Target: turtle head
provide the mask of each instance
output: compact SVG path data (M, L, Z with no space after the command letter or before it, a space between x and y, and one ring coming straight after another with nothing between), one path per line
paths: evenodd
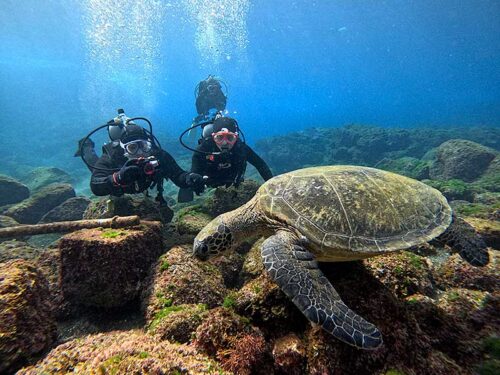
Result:
M232 249L234 247L235 243L234 235L228 224L224 220L224 215L221 215L213 220L203 228L194 240L193 250L193 254L199 258L204 260Z

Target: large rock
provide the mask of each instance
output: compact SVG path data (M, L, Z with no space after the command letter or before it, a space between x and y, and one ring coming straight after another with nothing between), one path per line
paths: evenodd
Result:
M489 165L498 153L494 150L474 142L460 139L453 139L442 144L436 149L435 159L432 164L429 173L431 179L440 180L459 179L467 182L471 182L479 177L485 172Z
M61 221L69 221L82 220L84 212L90 203L90 199L83 197L75 197L67 200L61 204L51 210L40 219L39 223L47 223Z
M17 375L62 374L72 373L79 374L194 374L226 374L217 363L206 356L198 353L194 348L184 345L168 343L138 331L113 332L91 335L81 339L76 339L63 344L54 349L44 358L35 365L20 370Z
M252 180L246 180L237 187L231 186L229 188L219 187L215 189L213 196L208 199L206 205L208 212L214 217L226 212L236 209L249 201L254 196L260 185L256 182Z
M4 175L0 175L0 206L17 203L23 200L28 198L30 194L29 188L16 180Z
M0 243L0 263L15 259L33 260L37 258L44 250L39 248L32 246L26 242L17 240L8 240Z
M185 304L205 304L210 308L222 304L227 291L221 274L217 267L209 262L203 262L192 256L190 246L178 246L171 249L159 259L151 276L151 280L148 288L143 294L143 307L148 325L174 306Z
M86 219L95 219L110 218L116 216L125 216L136 215L140 216L142 220L161 221L166 224L171 221L174 214L171 208L167 206L160 207L158 203L149 197L141 195L125 195L121 197L113 197L113 196L93 201L88 206L84 213L83 218Z
M65 184L53 184L42 189L26 200L9 208L4 214L13 218L20 223L25 224L36 224L45 214L65 201L71 198L75 197L75 192L71 185Z
M162 252L162 243L159 228L155 226L124 229L93 229L77 231L63 237L59 243L61 262L61 287L64 298L73 303L88 306L107 308L123 306L138 297L144 285L144 280L151 266Z
M487 245L497 250L500 250L500 221L482 219L480 218L466 218L465 220L474 227L475 230L482 236L485 241Z
M15 260L0 264L0 373L11 373L38 354L49 348L56 338L56 326L46 280L33 264L24 260Z
M53 167L39 167L27 173L21 180L29 187L32 192L35 192L47 186L55 183L62 184L72 184L73 180L71 176L67 173L59 168Z

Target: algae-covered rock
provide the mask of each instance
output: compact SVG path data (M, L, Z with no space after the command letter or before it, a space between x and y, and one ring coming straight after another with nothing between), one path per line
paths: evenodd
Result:
M71 185L65 184L53 184L43 188L29 198L9 208L4 214L13 218L20 223L25 224L36 224L45 214L65 201L71 198L75 197L75 192Z
M398 159L385 159L376 166L378 168L390 171L410 177L416 179L420 180L429 178L429 161L422 161L416 158L410 157L403 157Z
M262 244L265 240L265 238L259 238L252 246L246 255L243 263L242 270L240 276L243 282L246 282L261 275L264 271L264 267L261 255L261 248Z
M435 159L432 164L429 172L431 179L440 180L461 179L459 180L470 182L478 178L485 172L489 165L498 153L494 150L474 142L460 139L454 139L443 143L436 150Z
M240 285L240 281L239 278L244 260L244 256L238 252L234 251L215 258L211 260L211 263L216 266L219 270L224 281L225 286L228 288L234 288Z
M451 179L449 180L424 180L421 181L432 187L440 191L447 199L451 201L456 200L461 200L469 202L473 201L474 194L474 190L472 186L459 179Z
M61 169L54 167L40 167L32 170L25 175L21 179L29 188L33 193L49 185L54 184L71 184L74 182L71 176L67 173Z
M212 197L207 200L206 205L208 212L214 217L226 212L236 209L249 201L254 196L260 185L256 182L252 180L245 180L237 187L231 186L227 188L221 187L216 188Z
M176 226L178 231L180 235L187 234L197 235L199 231L213 219L213 216L209 215L202 206L190 206L180 210L177 214L175 221Z
M17 203L23 200L28 198L30 194L28 187L24 185L20 182L14 179L4 175L0 175L0 206Z
M148 325L152 322L160 311L166 307L175 306L183 304L204 304L210 307L221 305L227 292L223 279L218 268L209 262L203 262L192 256L190 246L178 246L171 249L165 254L159 258L153 272L148 280L149 284L148 288L143 294L143 307Z
M489 251L490 263L484 267L474 267L466 262L457 254L452 255L442 264L435 270L434 278L438 286L443 289L457 287L478 290L489 291L491 292L499 289L500 285L500 280L498 276L500 273L499 257L497 251Z
M432 295L434 291L432 281L432 277L429 265L426 258L406 251L388 254L384 256L367 259L363 261L365 265L372 273L372 274L399 297L403 298L416 293L427 295Z
M19 223L15 220L12 218L8 216L0 215L0 228L5 228L19 225ZM0 243L6 240L5 238L0 238ZM1 257L1 252L0 255Z
M471 316L476 311L482 308L486 300L491 295L487 292L460 288L450 288L443 293L440 297L437 306L442 309L447 313L462 319Z
M32 246L26 242L17 240L8 240L0 243L0 263L15 259L19 259L32 260L38 257L44 250L39 248Z
M51 210L47 213L40 219L39 223L47 223L61 221L67 221L82 220L84 212L91 201L85 197L75 197L67 200Z
M75 304L105 308L122 306L138 297L146 285L144 280L151 267L163 250L158 225L145 227L134 227L126 229L104 229L100 228L76 231L63 237L59 243L61 262L61 286L64 297Z
M37 270L33 264L24 260L13 260L5 263L0 263L0 373L10 373L30 360L36 355L49 348L56 338L56 327L46 279Z
M476 231L482 236L485 241L487 245L495 249L500 250L500 221L489 220L477 218L465 218L466 221L473 226Z
M238 291L234 295L234 308L238 313L251 319L256 325L261 326L266 330L265 324L271 324L273 334L285 331L298 329L305 326L307 321L306 319L279 287L266 273L248 282Z
M297 375L305 374L306 353L304 343L293 333L279 338L275 341L272 353L274 361L274 365L276 372L284 374Z
M148 332L158 337L163 340L167 340L173 342L186 343L190 341L197 328L201 323L204 317L207 313L207 309L206 305L200 304L182 304L180 305L176 305L166 306L156 313L148 328Z
M212 357L217 358L222 365L223 368L234 373L241 374L270 373L271 365L271 359L268 347L261 332L256 328L249 325L247 321L236 314L231 310L223 307L219 307L209 311L203 322L196 331L194 344L196 348Z
M168 343L138 331L117 331L88 336L81 339L76 339L63 344L54 349L43 359L33 366L19 370L18 375L59 374L73 373L80 374L114 374L118 375L137 374L226 374L216 362L204 355L198 353L194 348L184 345Z
M88 206L83 215L83 219L93 219L110 218L116 216L123 216L138 215L142 220L159 221L167 223L172 220L174 214L171 208L167 206L161 206L154 199L143 195L125 195L120 197L116 197L112 196L92 201Z

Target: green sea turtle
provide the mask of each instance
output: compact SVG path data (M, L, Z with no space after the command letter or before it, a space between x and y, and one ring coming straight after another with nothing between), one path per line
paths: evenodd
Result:
M351 345L365 349L374 349L381 345L382 337L378 329L346 306L334 288L320 270L316 261L345 261L358 260L408 248L436 239L448 245L474 266L484 266L489 260L485 243L466 222L454 216L445 198L439 191L411 178L372 168L355 166L321 166L294 171L274 177L262 185L250 201L236 210L220 215L203 228L194 241L193 254L203 259L234 248L245 239L256 234L270 235L262 245L261 254L265 268L271 277L309 320L317 324L337 338Z

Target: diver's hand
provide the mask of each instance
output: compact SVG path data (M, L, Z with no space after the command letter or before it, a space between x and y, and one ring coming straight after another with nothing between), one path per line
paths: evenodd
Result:
M205 183L204 177L196 173L188 173L186 177L186 185L190 188L192 188L195 193L199 195L200 194L204 191L205 185L204 187Z
M141 169L136 165L124 165L119 172L115 172L113 175L113 182L119 185L129 185L136 181L140 179L141 175Z

